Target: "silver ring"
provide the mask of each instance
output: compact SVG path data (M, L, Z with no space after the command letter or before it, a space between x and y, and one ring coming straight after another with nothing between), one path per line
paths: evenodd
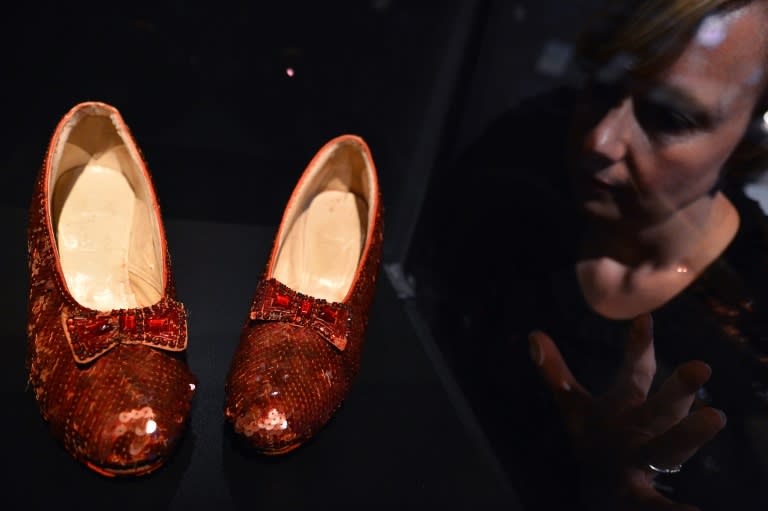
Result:
M682 468L682 464L672 466L668 468L663 468L655 466L651 463L647 464L647 468L652 471L661 474L672 474L679 473Z

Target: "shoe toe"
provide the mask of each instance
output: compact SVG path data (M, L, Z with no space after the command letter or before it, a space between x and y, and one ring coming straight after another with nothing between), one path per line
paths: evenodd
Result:
M294 423L293 419L289 422L288 415L295 415L295 410L286 407L284 403L257 403L252 403L243 410L241 415L234 422L234 430L248 439L251 443L262 451L276 453L286 452L299 445L302 427Z
M75 407L65 440L74 451L81 453L90 468L105 475L136 475L151 472L164 463L184 433L195 385L194 379L182 363L146 348L120 348L124 352L112 354L101 369L103 373L100 382L110 379L108 375L116 375L115 369L130 360L134 362L130 367L143 367L145 370L134 370L119 378L122 384L110 389L100 388L86 394Z
M180 436L180 427L169 417L162 417L163 414L150 405L139 407L129 407L116 414L111 414L112 418L105 423L100 435L99 452L95 453L93 464L105 471L118 473L129 472L145 472L162 463L168 452L167 446L175 443L175 439Z
M344 368L342 354L310 329L284 323L263 323L245 332L228 379L226 415L233 425L236 432L243 435L254 447L268 454L280 454L297 447L315 434L330 418L341 403L349 387L349 379Z

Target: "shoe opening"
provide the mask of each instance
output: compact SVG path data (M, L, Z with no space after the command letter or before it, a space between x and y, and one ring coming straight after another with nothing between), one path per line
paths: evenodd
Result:
M342 138L338 142L330 144L320 151L301 178L286 209L280 234L278 254L272 268L272 277L301 293L332 302L341 302L346 297L355 278L372 222L373 206L376 200L376 178L370 157L362 142L354 137Z
M149 306L159 301L164 292L164 269L160 227L151 185L139 162L138 150L115 112L98 104L92 104L75 112L61 129L53 148L53 159L48 188L51 220L63 277L72 297L83 306L101 311Z

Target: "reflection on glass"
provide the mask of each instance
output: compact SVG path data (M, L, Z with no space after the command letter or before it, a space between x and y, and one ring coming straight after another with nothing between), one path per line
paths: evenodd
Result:
M768 36L768 1L628 0L612 3L588 26L578 46L573 84L529 99L500 118L459 158L456 188L442 220L452 231L441 251L446 299L440 311L461 381L530 510L574 505L547 490L555 484L590 509L668 509L676 502L710 508L764 509L760 490L768 480L768 409L764 397L768 384L768 220L758 204L745 194L745 186L768 170L768 134L759 135L768 122ZM475 193L478 208L456 208Z

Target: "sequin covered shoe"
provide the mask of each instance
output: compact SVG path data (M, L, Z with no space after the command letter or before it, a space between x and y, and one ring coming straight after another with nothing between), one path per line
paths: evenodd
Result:
M28 355L29 380L43 418L47 420L53 434L73 457L103 475L137 475L152 472L167 460L185 429L196 381L185 361L187 342L187 319L184 306L176 299L162 220L150 175L136 144L117 109L103 103L89 102L77 105L62 118L54 132L36 184L30 210L28 237L29 272Z
M382 222L377 174L368 146L360 137L344 135L332 140L320 149L303 173L288 202L264 273L257 287L227 379L225 415L239 433L264 454L281 454L292 450L315 435L328 421L345 398L359 369L361 353L380 260L382 237Z

